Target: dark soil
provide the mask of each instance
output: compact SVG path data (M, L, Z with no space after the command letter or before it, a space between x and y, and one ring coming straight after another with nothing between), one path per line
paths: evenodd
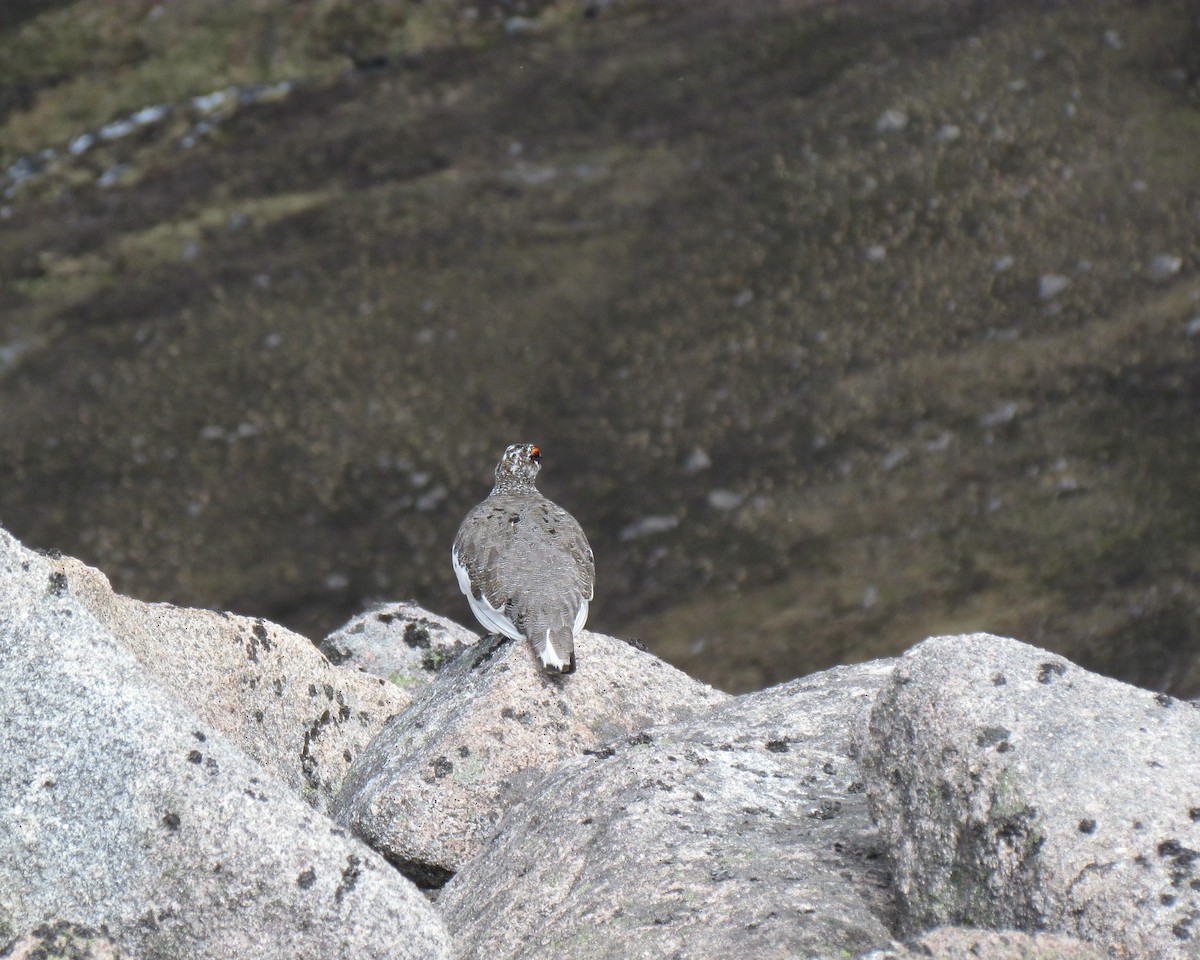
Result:
M830 665L898 652L932 633L990 630L1043 646L1128 681L1184 695L1200 693L1200 13L1193 2L817 4L776 0L481 5L479 18L437 20L420 4L332 5L342 18L309 24L299 4L233 4L171 64L168 28L198 3L76 2L0 23L0 153L5 167L48 146L59 152L0 201L0 522L29 545L59 548L102 568L123 593L264 616L319 638L374 598L408 598L469 623L449 565L449 543L507 442L532 441L543 447L542 489L577 515L596 549L598 587L590 626L641 641L690 672L729 690L751 689ZM283 80L294 86L230 109L198 135L188 98L226 86ZM175 104L164 120L70 157L69 139L149 105ZM54 16L93 26L73 44Z

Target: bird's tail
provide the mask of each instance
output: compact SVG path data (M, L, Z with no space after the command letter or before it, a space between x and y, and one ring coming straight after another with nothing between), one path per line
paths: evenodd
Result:
M575 672L575 662L573 636L570 629L556 630L546 629L540 638L535 637L532 644L544 670L548 673L565 674Z

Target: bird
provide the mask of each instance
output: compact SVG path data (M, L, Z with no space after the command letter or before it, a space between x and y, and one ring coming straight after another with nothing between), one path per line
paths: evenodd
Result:
M466 596L474 616L486 630L515 640L528 639L546 674L568 674L576 670L574 639L585 626L594 592L594 554L578 521L567 511L547 498L534 485L542 461L539 447L530 443L508 445L495 470L495 483L487 497L467 514L457 531L452 550L452 563L460 589Z

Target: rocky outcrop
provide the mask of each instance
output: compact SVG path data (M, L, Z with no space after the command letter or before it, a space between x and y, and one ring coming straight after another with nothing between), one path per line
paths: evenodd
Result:
M52 557L51 593L74 598L137 658L142 668L170 688L192 710L276 776L322 810L339 787L351 763L386 721L412 701L410 693L377 677L335 669L308 639L262 619L140 601L115 593L103 573L68 557Z
M23 931L62 918L107 932L118 946L136 956L226 959L230 957L299 958L438 958L449 952L445 930L421 894L374 853L338 828L190 707L183 695L156 677L71 591L61 567L27 550L0 530L0 714L7 719L0 727L0 931ZM197 659L191 667L215 688L225 664ZM178 636L163 632L164 650ZM249 639L233 645L245 655Z
M424 687L452 660L467 647L480 640L477 634L448 619L429 612L412 601L380 604L353 618L317 645L333 664L382 677L412 694Z
M578 672L561 678L544 675L527 645L473 634L407 603L370 610L325 641L339 667L298 636L261 621L137 602L113 593L103 575L69 558L36 555L0 530L0 811L0 956L262 958L478 958L857 957L861 959L1196 960L1200 925L1200 707L1094 675L1053 654L993 635L931 638L898 659L842 667L735 698L696 682L635 645L590 632L580 635ZM370 671L408 671L417 698ZM436 909L401 872L440 892Z
M332 807L333 816L421 883L436 887L478 851L504 810L530 790L561 760L578 755L657 722L696 715L730 698L690 678L653 656L614 638L586 632L577 639L579 670L565 677L549 677L540 670L528 645L492 636L453 661L410 708L389 724L355 763Z
M878 663L834 670L737 699L695 719L649 729L562 763L504 816L490 842L446 887L439 902L460 957L549 958L688 957L692 958L838 956L888 940L893 907L885 864L850 751L850 731L890 669Z
M979 634L929 639L902 656L877 701L862 736L862 767L872 809L893 861L904 926L912 931L943 923L1064 932L1108 946L1115 956L1134 958L1196 957L1200 946L1200 708L1090 673L1061 658L1013 640Z

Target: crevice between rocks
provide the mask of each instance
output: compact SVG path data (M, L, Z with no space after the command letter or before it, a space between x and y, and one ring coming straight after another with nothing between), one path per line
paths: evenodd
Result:
M402 858L380 851L388 863L418 887L424 895L432 901L436 901L442 889L454 876L456 872L440 865L419 860Z

